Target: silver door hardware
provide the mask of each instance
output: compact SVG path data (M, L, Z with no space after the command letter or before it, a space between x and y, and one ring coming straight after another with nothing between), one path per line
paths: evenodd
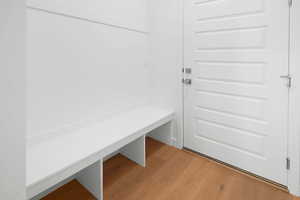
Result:
M192 69L190 68L182 68L182 73L191 74L192 73Z
M290 88L291 88L292 84L292 77L289 75L283 75L285 76L280 76L280 78L287 79L288 80L287 87Z
M287 162L286 165L287 170L290 170L291 164L290 158L287 158L286 161Z
M192 73L192 69L190 68L185 68L185 73L187 74L191 74Z
M192 80L190 79L185 79L184 78L183 83L187 85L191 85L192 84Z

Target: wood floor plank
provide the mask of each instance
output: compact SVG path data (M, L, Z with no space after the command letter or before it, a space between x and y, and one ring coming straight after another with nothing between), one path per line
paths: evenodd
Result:
M58 189L52 193L42 199L43 200L96 200L79 182L75 181L71 181L71 182Z
M146 143L147 149L147 168L139 166L121 155L117 155L104 163L104 196L105 200L300 200L300 198L293 197L283 190L245 174L239 172L235 170L193 153L188 152L171 147L151 139L147 139ZM95 198L76 181L72 181L47 196L42 200L94 200Z
M199 189L205 180L205 177L209 172L211 168L211 164L207 161L199 159L193 159L193 160L189 165L181 174L178 180L172 185L171 190L170 192L162 194L163 198L161 199L171 200L190 199L194 199L196 196ZM183 189L182 185L186 186Z

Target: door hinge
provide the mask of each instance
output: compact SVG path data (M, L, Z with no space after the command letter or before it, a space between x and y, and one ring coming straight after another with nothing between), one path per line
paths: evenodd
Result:
M280 78L287 79L288 83L287 82L287 87L290 88L292 87L292 77L289 75L282 75L284 76L280 76Z
M290 170L291 165L291 161L290 158L287 158L286 161L286 166L287 170Z
M293 0L288 0L290 8L291 6L292 8L293 2Z

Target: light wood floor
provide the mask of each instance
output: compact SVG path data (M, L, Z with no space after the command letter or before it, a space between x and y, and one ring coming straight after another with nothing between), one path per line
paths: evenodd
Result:
M222 165L215 162L186 151L179 150L152 140L148 138L147 143L147 167L145 168L139 166L120 155L114 157L104 163L104 199L107 200L300 200L293 197L283 190ZM77 181L73 181L47 196L42 200L95 200Z

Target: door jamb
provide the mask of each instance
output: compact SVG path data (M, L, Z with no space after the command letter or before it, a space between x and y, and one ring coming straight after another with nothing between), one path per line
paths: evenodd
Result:
M300 135L299 137L300 131L300 71L299 67L300 65L300 59L298 55L296 55L300 53L300 24L295 21L300 18L300 1L294 1L290 9L290 63L289 70L290 68L290 73L293 79L293 83L290 90L289 99L289 121L288 144L288 156L291 161L291 167L288 173L288 189L293 195L300 196Z

